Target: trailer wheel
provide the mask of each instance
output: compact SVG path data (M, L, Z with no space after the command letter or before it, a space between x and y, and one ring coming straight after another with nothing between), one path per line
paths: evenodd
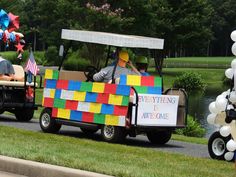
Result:
M152 132L147 132L147 136L149 140L152 144L156 144L161 145L165 144L170 140L172 133L171 131L150 131Z
M108 125L104 125L101 130L101 134L104 141L109 142L117 143L122 142L125 138L127 134L125 128L121 127L114 126Z
M99 129L94 129L84 128L80 127L81 131L87 135L91 135L95 134L98 130Z
M232 138L230 136L226 137L221 136L219 131L217 131L213 133L210 137L208 141L208 150L209 154L212 159L223 160L225 160L224 156L228 151L226 147L226 143Z
M34 109L19 109L15 110L15 116L18 121L27 122L25 121L30 121L33 117L34 113Z
M57 124L54 118L51 117L51 114L52 112L50 108L45 108L42 112L40 116L40 118L39 123L40 121L40 126L43 132L50 133L55 133L59 131L61 127L61 124Z

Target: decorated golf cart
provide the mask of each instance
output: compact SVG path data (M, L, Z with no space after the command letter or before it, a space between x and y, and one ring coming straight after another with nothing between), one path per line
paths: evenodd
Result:
M231 161L235 158L236 144L236 109L235 111L236 105L236 59L233 59L231 63L231 68L229 68L225 71L225 75L231 82L231 88L225 91L218 96L214 102L210 103L209 108L210 113L207 118L208 123L215 125L217 130L210 136L208 143L208 147L209 155L214 159ZM236 30L231 33L231 38L234 42L232 48L232 52L235 57L236 55Z
M6 80L0 80L0 112L1 114L6 111L10 112L15 114L17 120L22 121L28 121L33 118L34 110L39 107L35 104L35 90L37 85L36 81L36 77L33 77L31 81L27 83L27 75L25 71L21 65L13 65L14 73L14 78L20 78L23 80L16 80L14 79L10 81L5 79ZM0 41L6 49L13 44L17 48L18 56L16 59L21 59L24 45L23 34L15 31L19 29L19 17L11 13L7 14L4 10L0 10ZM4 69L3 67L0 69L7 71L6 65ZM0 61L6 60L1 57ZM3 74L9 74L8 72Z
M156 76L121 75L118 82L110 83L92 82L93 74L98 71L94 66L88 67L85 72L79 71L73 71L61 70L61 65L58 70L46 70L45 75L45 80L42 105L45 107L40 116L40 126L43 131L53 133L59 131L62 125L79 126L84 133L91 134L96 132L101 128L101 134L104 140L110 142L121 142L127 135L134 137L139 134L146 134L151 143L158 144L164 144L168 142L171 137L172 131L178 128L185 127L187 112L187 97L185 91L181 89L164 89L162 77ZM164 40L160 39L147 37L115 34L100 32L73 30L62 29L62 39L68 40L107 45L107 46L133 48L141 48L154 50L163 49ZM156 69L158 69L158 58L154 58L156 64ZM114 73L116 68L114 66Z

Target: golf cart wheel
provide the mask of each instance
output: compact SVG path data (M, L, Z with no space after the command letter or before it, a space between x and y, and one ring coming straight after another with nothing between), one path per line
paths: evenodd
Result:
M27 122L25 121L30 121L33 117L34 113L34 109L28 109L24 108L26 109L19 109L15 110L15 116L18 121Z
M209 154L212 159L223 160L225 160L224 156L228 151L226 147L226 143L232 138L230 136L226 137L221 136L219 131L215 132L210 136L210 137L208 141L208 150Z
M91 135L95 134L98 130L96 127L96 129L92 129L88 128L80 127L81 131L87 135Z
M152 144L156 144L161 145L165 144L170 140L172 133L171 131L150 131L152 132L147 132L147 136L149 140Z
M42 112L40 116L40 118L39 123L40 121L40 126L43 132L50 133L55 133L59 131L61 127L61 124L57 124L54 118L51 117L51 114L52 112L50 108L45 108Z
M122 142L125 138L127 134L126 135L126 131L125 128L121 127L114 126L108 125L104 125L101 130L101 134L104 141L109 142L117 143Z

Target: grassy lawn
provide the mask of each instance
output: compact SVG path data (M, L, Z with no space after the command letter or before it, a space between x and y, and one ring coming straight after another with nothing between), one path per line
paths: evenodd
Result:
M84 139L34 132L1 126L0 127L0 132L1 136L0 143L0 154L15 157L64 166L97 172L117 176L121 176L130 177L134 176L141 177L151 176L160 177L210 177L215 176L220 177L231 176L235 176L234 164L222 161L218 161L209 159L191 157L178 154L163 152L145 148L133 147L125 145L113 144Z

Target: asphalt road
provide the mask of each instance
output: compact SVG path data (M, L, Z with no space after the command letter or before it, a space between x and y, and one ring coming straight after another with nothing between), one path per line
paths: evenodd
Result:
M195 157L208 158L210 158L208 153L207 146L208 145L202 145L171 140L167 143L167 144L159 146L150 144L146 136L140 135L135 138L132 138L128 137L126 141L124 143L125 145L138 147L151 148L160 151L165 151L182 154ZM12 116L5 115L1 115L0 118L0 123L1 125L10 126L23 129L39 132L42 132L37 119L34 119L29 122L17 122L15 118ZM96 141L102 141L100 136L99 133L96 134L92 137L88 137L83 134L78 127L64 126L62 126L62 127L58 134L66 136L70 136L80 138L88 138L92 139Z

